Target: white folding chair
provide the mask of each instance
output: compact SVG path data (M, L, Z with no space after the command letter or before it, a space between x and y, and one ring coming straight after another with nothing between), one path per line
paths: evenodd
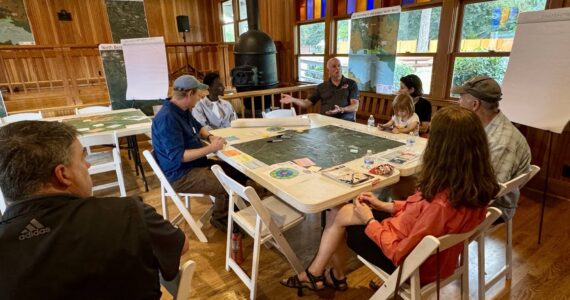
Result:
M506 281L512 279L512 218L504 223L493 226L482 232L476 238L478 245L478 299L485 299L485 295L488 290L504 277ZM506 225L505 265L494 275L488 280L485 279L485 235L493 232L504 225ZM515 190L520 189L540 171L540 167L531 164L530 171L515 178L505 183L500 184L501 186L501 191L497 194L497 198L509 193Z
M207 197L203 194L195 193L177 193L173 188L160 168L154 157L153 153L147 150L142 153L161 183L161 201L163 216L164 220L169 220L169 214L166 201L166 197L170 197L178 209L180 214L174 218L172 222L176 223L183 218L188 223L200 242L209 242L201 229L211 216L213 212L213 206L208 209L199 219L197 222L190 214L191 205L190 200L192 198L200 198ZM212 204L216 199L212 196L208 196ZM180 198L180 196L185 198L184 204Z
M43 119L41 111L36 113L21 113L11 114L7 116L2 118L4 123L8 123L22 121L30 121L39 120Z
M0 218L1 218L6 209L7 206L2 192L0 188Z
M110 106L91 106L80 108L76 108L75 111L76 115L83 115L92 113L105 112L113 110L111 109L113 108L109 105Z
M196 265L194 261L190 260L182 265L179 270L179 274L174 280L170 281L165 281L161 279L161 283L165 288L173 297L174 300L185 300L189 299L190 294L191 290L191 286L192 280Z
M269 113L262 112L262 117L265 118L276 118L289 117L296 116L296 112L294 107L289 108L291 109L279 109L268 112Z
M96 186L93 186L93 191L104 189L116 186L119 186L121 198L126 196L126 192L119 149L118 139L115 132L111 133L106 133L79 137L83 147L90 147L100 145L114 145L113 149L109 151L105 151L93 152L87 155L86 160L92 165L89 169L89 175L112 171L116 171L117 178L116 182L109 183Z
M452 275L446 278L440 279L440 288L458 279L461 279L462 285L462 299L469 299L469 294L468 247L471 237L475 234L489 227L501 214L500 210L493 207L489 207L484 221L474 229L466 233L458 234L450 234L437 238L433 236L425 236L406 258L402 264L390 275L378 267L359 256L358 257L364 264L383 280L383 284L370 299L388 299L392 297L394 293L398 279L398 274L402 268L400 278L399 295L404 299L425 299L428 295L437 291L437 283L433 282L420 287L420 266L432 255L437 253L438 247L440 252L462 243L463 247L462 258L460 262Z
M228 229L227 234L226 257L226 270L232 269L250 290L250 299L255 299L257 286L259 263L260 245L274 238L276 247L286 256L290 263L294 253L283 236L283 232L302 222L304 218L303 215L274 196L271 196L261 200L258 195L252 187L245 187L226 175L220 166L214 165L211 169L229 195ZM254 239L251 278L245 272L231 257L231 237L234 222ZM248 202L252 205L236 212L234 209L234 203L239 203L242 199Z

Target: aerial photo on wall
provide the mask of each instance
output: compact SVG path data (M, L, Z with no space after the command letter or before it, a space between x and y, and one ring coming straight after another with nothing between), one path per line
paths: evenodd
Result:
M0 117L4 117L7 116L7 112L5 106L5 104L3 98L1 90L0 93Z
M349 70L348 76L357 82L359 90L364 91L373 91L377 90L377 84L381 91L387 90L391 90L394 74L399 20L400 16L399 9L388 8L386 9L377 9L361 13L353 14L351 21L351 35L349 53Z
M142 38L149 37L143 0L106 0L107 11L114 43L120 43L121 39L138 38Z
M0 0L0 45L33 44L34 40L28 20L23 0Z

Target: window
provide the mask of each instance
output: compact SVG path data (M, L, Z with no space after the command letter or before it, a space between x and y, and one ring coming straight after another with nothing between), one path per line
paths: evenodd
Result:
M437 50L437 45L441 15L441 7L435 7L433 8L421 9L405 11L400 14L396 64L394 75L393 89L398 90L400 86L400 78L410 74L416 74L422 81L423 88L425 95L430 93L433 65L435 53Z
M349 60L348 56L350 44L350 40L351 30L350 31L351 19L342 19L336 21L336 32L335 51L334 56L338 58L341 63L342 67L342 74L347 77L348 75L348 64Z
M298 73L298 80L317 83L323 82L324 68L325 28L324 22L319 22L317 23L312 23L299 25L299 40Z
M221 22L222 26L223 42L235 42L237 37L248 30L247 17L247 11L246 0L226 0L221 2L221 7L222 20ZM236 14L234 14L234 3L236 8ZM240 16L236 17L233 16Z
M486 75L495 79L501 84L508 64L508 59L512 46L516 29L516 21L520 12L543 10L546 4L546 0L499 0L488 2L469 3L463 5L463 12L460 38L456 48L452 80L452 85L459 85L476 75Z
M437 47L437 41L439 33L439 27L441 15L441 7L435 7L436 8L421 9L402 12L400 15L396 63L394 74L393 89L398 90L401 77L410 74L416 74L421 78L423 85L424 93L429 94L430 90L434 57ZM351 19L342 19L336 21L336 35L335 56L339 58L343 66L343 73L346 77L348 68L348 55L350 44L350 31Z

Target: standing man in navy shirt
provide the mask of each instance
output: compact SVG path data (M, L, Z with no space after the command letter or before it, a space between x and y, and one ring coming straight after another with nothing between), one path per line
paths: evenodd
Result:
M330 75L330 79L318 85L316 91L307 99L303 99L295 98L287 94L282 94L281 103L285 104L289 104L293 103L302 108L306 108L311 107L319 101L321 101L320 113L333 117L350 121L355 121L359 103L359 93L357 85L355 81L345 77L342 74L342 67L338 58L330 58L326 65Z
M212 134L192 116L191 110L200 100L208 94L208 86L199 82L195 77L188 75L182 75L175 80L173 86L173 96L171 100L166 100L162 108L153 120L152 131L152 141L156 159L168 180L177 192L187 192L208 194L215 197L214 210L210 223L220 230L225 230L227 226L228 196L224 189L210 169L213 164L219 164L228 175L244 185L248 178L222 161L206 159L206 155L222 149L225 143L223 138ZM206 145L201 142L206 139L210 144Z

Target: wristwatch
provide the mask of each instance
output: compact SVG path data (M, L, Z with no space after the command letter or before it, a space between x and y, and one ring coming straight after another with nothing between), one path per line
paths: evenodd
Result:
M340 112L343 113L345 112L345 109L342 107L340 107Z

